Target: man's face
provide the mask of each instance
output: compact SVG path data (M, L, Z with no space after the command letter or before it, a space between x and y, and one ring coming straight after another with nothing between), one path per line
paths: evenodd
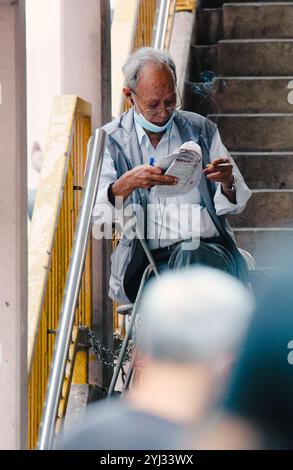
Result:
M171 71L167 67L163 66L159 67L157 64L145 64L140 73L136 89L134 94L134 102L137 109L146 119L156 125L161 126L167 122L176 106L176 92L174 79Z

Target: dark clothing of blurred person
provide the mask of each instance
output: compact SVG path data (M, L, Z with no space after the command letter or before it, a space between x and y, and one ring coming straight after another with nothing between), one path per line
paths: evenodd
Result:
M186 442L185 430L183 425L181 425L177 422L137 409L125 400L117 399L113 399L106 402L90 405L86 413L80 423L77 423L77 432L62 445L62 449L67 450L149 450L157 450L180 449L180 443Z
M259 304L253 317L239 358L232 374L225 403L225 411L231 415L240 419L244 419L260 432L262 439L261 448L272 449L293 449L293 271L285 273L277 279L273 280L269 290L263 300Z

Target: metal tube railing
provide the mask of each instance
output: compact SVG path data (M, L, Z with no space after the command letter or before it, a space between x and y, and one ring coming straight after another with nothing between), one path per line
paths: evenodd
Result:
M170 10L171 0L161 0L159 6L155 32L154 38L153 45L154 48L163 50L165 45L165 39L168 21L169 14Z
M108 391L107 395L107 399L111 398L115 388L124 358L126 350L132 331L135 322L136 316L138 312L140 300L146 280L152 269L149 264L145 270L142 278L133 309L130 320L129 327L124 338L120 352L119 357L115 366L112 378Z
M52 446L55 432L55 426L60 396L61 394L72 331L82 275L86 254L91 223L91 217L97 191L102 164L105 145L105 138L106 134L104 130L100 129L95 132L92 142L88 149L83 193L74 242L67 277L60 316L59 328L57 333L53 356L47 389L47 394L43 412L37 449L41 450L50 449Z

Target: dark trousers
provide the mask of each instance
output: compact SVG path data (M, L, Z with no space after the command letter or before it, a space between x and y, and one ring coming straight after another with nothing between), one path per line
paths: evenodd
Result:
M204 240L206 239L200 241L199 246L193 249L188 249L188 245L182 242L177 243L170 248L163 248L153 251L152 254L160 273L166 270L178 270L189 266L198 264L207 266L222 270L234 276L237 276L237 270L236 261L224 243L218 243L213 239Z

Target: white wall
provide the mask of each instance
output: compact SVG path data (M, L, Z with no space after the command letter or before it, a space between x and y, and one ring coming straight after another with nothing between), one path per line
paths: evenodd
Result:
M31 148L34 140L38 140L42 148L44 148L53 96L60 94L61 90L60 40L60 0L26 0L27 61L27 113L28 141L28 188L35 188L38 181L38 173L32 168L31 161Z
M24 1L13 2L0 0L0 80L2 91L0 110L0 252L0 375L0 449L18 449L26 447L27 424L27 367L26 362L27 340L27 275L26 214L26 117L25 94L25 22Z

